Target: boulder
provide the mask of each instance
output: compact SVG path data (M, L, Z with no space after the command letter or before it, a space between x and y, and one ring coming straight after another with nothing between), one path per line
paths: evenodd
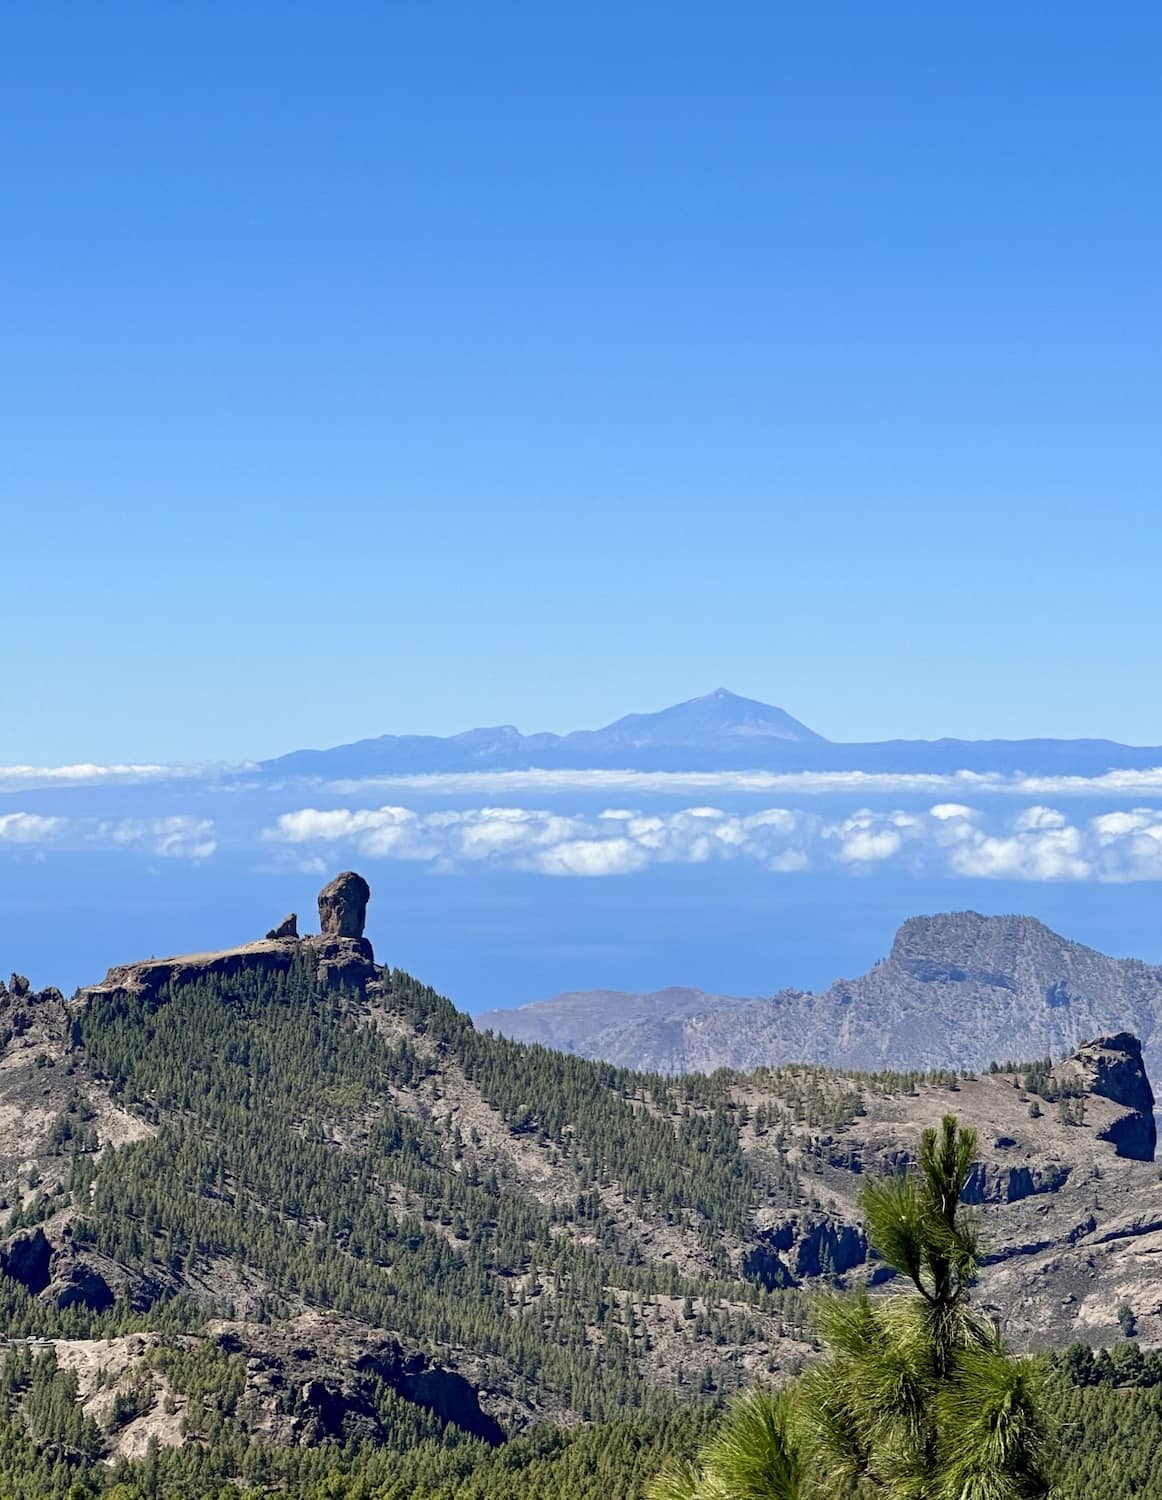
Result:
M366 910L370 895L368 883L355 872L347 871L337 876L320 891L318 901L321 935L325 937L350 938L358 939L363 937L366 920Z
M266 940L298 939L297 913L290 913L275 927L266 933Z

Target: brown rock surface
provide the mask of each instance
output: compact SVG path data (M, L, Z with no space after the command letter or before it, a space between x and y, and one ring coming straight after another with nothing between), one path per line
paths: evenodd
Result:
M1121 1112L1105 1126L1100 1138L1113 1144L1118 1155L1148 1161L1154 1160L1157 1142L1153 1092L1143 1063L1141 1043L1126 1031L1085 1042L1072 1057L1059 1064L1053 1073L1053 1081L1059 1087L1108 1100L1121 1107Z
M364 878L351 871L346 871L337 876L320 891L318 899L320 931L323 936L358 939L363 937L366 920L366 910L371 891Z
M366 881L353 872L343 872L322 889L318 899L322 928L320 935L297 939L297 915L292 913L260 940L224 950L147 960L111 967L102 983L83 988L81 997L121 990L158 995L168 986L192 983L205 976L229 977L251 968L273 973L288 971L304 948L317 954L319 982L328 985L369 983L377 974L372 947L362 935L370 889Z

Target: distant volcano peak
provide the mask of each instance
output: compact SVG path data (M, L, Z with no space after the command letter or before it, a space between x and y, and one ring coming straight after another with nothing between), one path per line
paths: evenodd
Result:
M566 736L566 743L593 734L604 736L632 735L635 745L650 744L661 746L706 746L724 737L762 737L797 742L826 743L822 737L779 707L741 696L723 686L710 692L653 713L628 715L598 731Z

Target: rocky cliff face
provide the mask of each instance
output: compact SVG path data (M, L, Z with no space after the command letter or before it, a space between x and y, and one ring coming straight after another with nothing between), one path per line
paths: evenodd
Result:
M1120 1108L1118 1115L1103 1127L1099 1138L1113 1143L1118 1155L1152 1162L1156 1153L1157 1139L1153 1092L1143 1063L1141 1043L1133 1035L1123 1032L1086 1043L1053 1071L1052 1080L1058 1088L1109 1101Z
M477 1023L517 1040L538 1040L628 1067L674 1073L730 1067L742 1070L803 1060L844 1068L983 1068L993 1061L1063 1056L1086 1038L1125 1030L1142 1039L1147 1069L1162 1069L1162 969L1133 960L1115 960L1059 936L1034 919L962 912L910 919L897 932L889 956L860 978L838 981L821 994L784 991L767 1000L736 1000L679 989L644 997L605 992L567 996L510 1011L491 1011Z

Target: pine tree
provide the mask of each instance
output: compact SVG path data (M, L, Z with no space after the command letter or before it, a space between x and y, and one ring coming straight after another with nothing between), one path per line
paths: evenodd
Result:
M1039 1365L1007 1354L997 1328L973 1310L968 1297L979 1259L975 1230L958 1205L976 1150L976 1136L947 1115L939 1128L923 1132L917 1170L869 1187L861 1198L871 1241L881 1256L913 1285L911 1291L873 1300L865 1292L827 1296L816 1308L817 1324L831 1352L799 1381L779 1392L756 1390L735 1403L720 1431L692 1465L667 1470L650 1485L650 1500L996 1500L1040 1500L1048 1495Z

